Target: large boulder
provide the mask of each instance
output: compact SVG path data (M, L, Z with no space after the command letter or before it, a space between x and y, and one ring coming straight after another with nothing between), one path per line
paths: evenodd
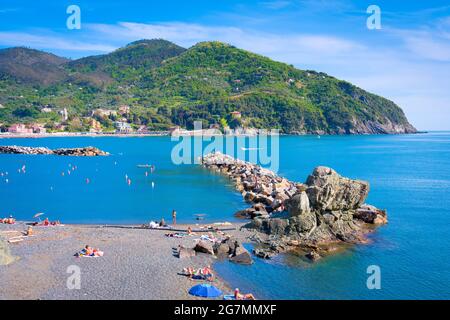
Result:
M241 245L240 245L235 248L234 256L233 254L230 258L231 263L232 262L242 264L252 264L253 262L253 260L250 253Z
M196 251L194 249L190 248L182 247L182 245L179 249L178 253L178 257L181 259L188 258L192 257L196 255Z
M286 208L288 210L289 214L291 217L295 216L299 216L303 214L306 214L310 212L310 204L309 199L306 193L307 192L301 192L296 194L291 198L285 202Z
M368 182L358 180L354 180L342 177L332 169L327 167L317 167L308 178L306 183L308 187L306 192L310 201L311 206L315 209L322 211L329 210L351 210L356 209L362 205L368 196L369 188Z
M195 252L199 252L209 254L214 255L214 251L212 242L200 240L195 246L194 249Z
M367 223L374 224L383 224L387 223L386 211L382 210L370 205L365 204L358 208L354 214L354 217Z

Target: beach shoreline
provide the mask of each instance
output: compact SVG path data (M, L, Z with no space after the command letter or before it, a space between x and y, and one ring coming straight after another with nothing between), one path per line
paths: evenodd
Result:
M187 277L179 274L185 267L199 268L214 264L217 259L210 255L199 253L194 257L181 259L174 255L175 249L180 245L189 248L195 246L195 239L199 238L200 234L180 238L166 237L165 234L174 231L162 229L143 229L136 225L71 224L59 226L37 226L33 228L34 235L16 243L8 244L9 250L15 261L7 265L0 265L0 300L20 299L33 300L37 299L50 300L123 299L152 300L164 300L169 299L182 300L199 299L188 294L189 287L206 281L191 280ZM18 235L27 229L27 222L17 222L12 225L0 224L0 239L5 240L9 237ZM104 251L104 256L96 258L74 257L75 253L82 249L86 244ZM71 274L69 270L70 266L81 269L81 289L68 289L67 282ZM232 226L235 230L227 231L228 234L243 242L247 241L248 232L239 230L242 224L233 222ZM226 294L232 292L228 284L219 277L214 271L216 278L212 283ZM199 228L198 224L178 224L176 229Z

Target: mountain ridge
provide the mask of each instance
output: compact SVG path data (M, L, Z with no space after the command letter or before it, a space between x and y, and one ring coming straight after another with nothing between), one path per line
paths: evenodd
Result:
M0 111L0 121L5 123L42 121L52 130L52 122L59 122L57 111L63 108L69 109L69 122L77 118L81 125L75 126L67 123L68 131L88 129L81 119L91 116L95 109L117 109L121 105L129 105L131 110L126 121L135 126L146 126L153 130L166 129L176 124L191 129L195 120L202 120L205 126L214 125L235 127L278 128L284 133L305 134L309 133L328 134L410 133L417 131L408 121L401 108L391 101L321 72L298 69L290 65L217 41L201 42L187 49L162 39L143 40L133 42L108 54L70 60L28 48L26 54L13 56L15 48L0 49L0 102L3 107ZM97 117L103 127L109 130L113 125L114 117ZM53 111L45 115L40 111L46 106ZM232 116L234 111L240 112L240 117Z

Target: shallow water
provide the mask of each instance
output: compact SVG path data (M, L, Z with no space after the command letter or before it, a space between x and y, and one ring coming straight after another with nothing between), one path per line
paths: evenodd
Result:
M368 202L388 210L389 224L380 228L371 235L372 244L356 246L342 254L326 258L315 264L311 264L294 255L282 255L271 261L256 260L253 266L241 266L225 262L216 264L217 269L225 280L244 291L250 291L260 298L315 299L426 299L450 299L450 250L448 245L450 237L450 133L442 132L416 135L376 136L284 137L280 138L280 174L292 180L303 181L316 165L331 166L343 175L370 181L371 190ZM0 172L8 172L8 176L0 177L0 217L12 214L19 219L31 219L36 212L45 212L46 216L68 223L140 223L163 217L170 222L171 210L176 208L179 222L193 222L197 213L206 214L206 221L233 221L232 213L246 206L240 194L235 192L228 180L193 165L175 166L169 156L175 143L166 137L134 138L72 138L4 139L0 144L58 147L95 146L112 153L108 158L80 158L10 155L0 155ZM367 275L366 270L369 265L378 265L381 269L381 290L368 290L366 286ZM146 177L145 170L135 166L144 163L156 164L156 171ZM69 165L76 165L77 169L68 175ZM26 174L17 172L25 163ZM126 183L125 174L133 181L130 186Z

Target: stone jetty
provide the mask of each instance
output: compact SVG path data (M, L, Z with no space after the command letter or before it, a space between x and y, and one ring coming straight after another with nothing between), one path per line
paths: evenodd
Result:
M290 250L301 250L305 252L305 256L314 262L329 252L337 250L337 245L348 243L363 243L367 241L365 235L373 230L375 226L387 223L387 216L385 211L364 203L370 190L368 182L346 178L341 176L331 168L325 167L316 167L305 183L292 182L264 168L220 153L214 153L203 156L202 165L207 168L226 175L234 182L237 190L241 192L245 200L252 206L235 214L252 220L244 227L255 230L266 237L257 237L261 245L253 251L258 257L269 258L278 253Z
M94 147L71 148L51 149L43 147L35 147L13 146L0 146L0 154L15 154L38 155L47 155L70 156L86 156L90 157L97 156L106 156L110 154L106 152Z

